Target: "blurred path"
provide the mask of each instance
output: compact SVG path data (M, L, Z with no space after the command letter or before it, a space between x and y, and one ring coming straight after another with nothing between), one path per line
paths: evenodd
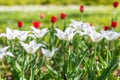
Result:
M0 6L0 12L5 11L5 12L8 11L35 11L42 10L40 11L51 10L59 10L72 9L79 9L79 6L72 5L70 6L58 6L48 5L42 6L38 6L34 5L36 6Z
M33 11L53 11L51 10L55 11L53 10L57 11L70 10L79 10L79 5L72 5L62 6L48 5L28 5L26 6L0 6L0 12L7 12L12 11L10 12L15 11L24 11L28 12ZM106 10L106 8L107 7L109 7L107 9L111 9L112 7L112 6L86 6L87 11L99 11L97 10L102 11Z

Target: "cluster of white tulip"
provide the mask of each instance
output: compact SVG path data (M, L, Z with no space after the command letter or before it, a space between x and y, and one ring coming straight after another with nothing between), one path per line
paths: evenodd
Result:
M49 30L47 28L40 30L33 27L31 27L32 29L32 34L31 31L25 31L13 30L9 28L6 28L6 33L2 33L1 32L0 37L5 37L9 40L13 40L17 38L20 42L21 43L21 47L22 45L23 47L27 53L33 54L34 53L39 49L37 48L44 47L46 46L40 43L38 43L37 45L36 40L32 40L29 44L23 42L29 37L31 37L35 39L36 38L42 38ZM0 60L1 58L2 60L3 56L8 55L13 57L12 53L8 52L5 51L10 47L6 47L2 49L0 49ZM51 51L47 49L42 48L42 52L45 56L50 57L53 55L57 48L56 48Z
M99 32L96 31L96 27L91 26L89 25L91 24L87 23L80 22L73 20L70 21L72 22L69 26L76 31L74 32L80 34L80 36L82 36L86 35L90 37L93 42L98 42L104 38L107 40L114 40L119 38L120 36L120 32L116 32L112 30L110 30L106 31L102 29L103 30L99 30L101 31Z
M40 47L42 47L41 52L42 50L43 55L47 57L52 57L54 54L56 50L57 52L58 48L51 49L53 50L51 52L49 49L45 49L45 45L44 45L40 43L37 44L35 39L38 38L41 38L45 36L45 34L46 34L50 31L46 28L39 30L41 29L37 29L33 27L31 27L32 31L25 31L13 30L9 28L6 28L6 33L2 33L1 32L0 37L5 37L9 40L13 40L17 38L18 39L25 50L27 52L31 54L35 53ZM91 27L89 23L85 23L76 21L75 20L71 20L71 24L70 22L68 29L67 27L65 31L63 31L59 29L55 28L56 32L56 33L53 34L58 37L61 40L71 41L73 38L75 34L79 34L80 36L84 36L86 35L90 37L93 42L98 42L104 38L107 40L114 40L120 37L120 33L119 32L115 32L111 30L106 31L102 30L99 32L97 32L95 27ZM6 52L6 50L10 47L6 47L2 49L0 49L0 58L3 58L4 55L9 55L13 57L13 56L10 52ZM28 37L30 37L34 38L34 40L33 40L28 44L24 42Z

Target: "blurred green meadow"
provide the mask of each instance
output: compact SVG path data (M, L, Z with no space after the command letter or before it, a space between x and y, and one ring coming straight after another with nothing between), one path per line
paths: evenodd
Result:
M85 12L81 13L79 10L79 5L77 6L72 5L74 6L35 6L33 7L35 8L31 9L28 10L24 8L30 8L33 6L26 6L28 7L24 6L16 6L21 8L22 9L18 10L17 9L12 11L11 9L12 9L11 7L7 7L8 11L2 10L0 12L0 30L1 28L2 32L4 32L6 27L10 27L11 28L16 29L18 28L17 23L20 19L21 20L24 22L24 26L21 28L24 30L30 30L30 28L33 24L31 23L34 21L38 21L42 22L42 26L40 27L50 27L51 23L50 21L51 17L52 16L54 15L58 17L58 20L56 24L55 22L56 27L62 28L64 26L60 24L64 22L64 21L60 19L60 14L63 12L67 14L66 23L67 21L67 27L68 25L69 24L71 19L79 20L80 22L80 20L84 22L88 22L92 24L94 26L99 28L100 29L104 27L105 25L110 26L111 24L112 16L116 15L117 13L118 28L115 29L117 30L118 32L120 28L119 27L120 17L119 13L120 15L120 8L118 8L114 9L112 5L110 6L85 6ZM44 13L45 14L45 18L41 19L40 16L41 13ZM14 8L16 7L15 5Z
M103 0L0 0L0 5L9 5L7 6L16 5L32 5L30 4L34 5L32 4L37 5L41 4L46 5L47 4L48 5L53 4L58 5L62 5L60 4L65 5L76 4L80 4L93 5L102 5L100 4L104 5L108 5L111 4L116 0L107 0L109 1Z

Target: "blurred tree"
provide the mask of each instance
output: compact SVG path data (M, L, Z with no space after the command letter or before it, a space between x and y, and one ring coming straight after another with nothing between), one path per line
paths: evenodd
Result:
M0 0L0 5L21 5L34 4L32 5L39 4L44 4L42 5L47 4L52 4L59 5L57 4L61 5L65 5L74 4L79 4L92 5L108 5L114 3L112 2L116 0Z

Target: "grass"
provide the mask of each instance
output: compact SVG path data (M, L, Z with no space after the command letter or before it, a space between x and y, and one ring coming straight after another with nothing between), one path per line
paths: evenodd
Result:
M23 11L25 10L17 11L8 11L8 12L6 11L0 12L0 30L1 28L3 32L4 31L6 27L17 28L17 21L22 20L23 20L25 24L23 28L25 30L29 30L31 25L32 25L32 21L36 20L37 21L41 21L43 24L42 28L43 27L49 27L50 23L50 19L52 15L54 15L58 16L58 19L59 17L57 24L56 22L57 27L60 23L61 25L60 15L61 12L65 12L67 15L67 23L71 23L70 22L71 19L80 20L80 19L84 22L88 22L92 24L94 26L96 26L100 28L104 27L106 25L110 25L111 23L111 21L113 13L117 13L118 14L120 13L120 9L113 10L113 7L111 6L87 6L85 11L84 13L80 13L79 10L79 6L77 6L74 8L73 8L69 6L70 7L62 6L63 7L59 6L60 7L55 6L53 6L58 8L56 9L57 8L51 9L54 8L50 6L50 7L44 10L40 9L35 11ZM45 18L41 20L40 17L40 13L45 13L46 17ZM120 22L120 18L119 18L120 16L117 16L118 22ZM116 30L119 30L120 28L119 29L117 28ZM82 14L82 19L81 17Z

